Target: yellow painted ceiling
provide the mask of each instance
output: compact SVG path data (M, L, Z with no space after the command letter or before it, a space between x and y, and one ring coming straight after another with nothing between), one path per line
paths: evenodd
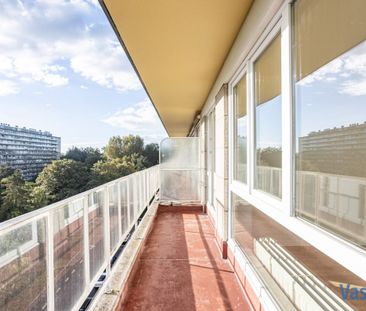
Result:
M196 114L200 111L204 103L224 61L247 14L253 0L103 0L105 9L126 49L170 136L187 136Z

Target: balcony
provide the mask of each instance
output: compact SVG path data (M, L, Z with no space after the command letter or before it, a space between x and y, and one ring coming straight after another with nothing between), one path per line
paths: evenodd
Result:
M137 1L99 0L103 9L170 136L160 146L160 165L122 178L55 204L0 224L0 306L6 310L234 310L304 311L366 310L366 129L365 120L366 82L366 71L356 71L366 67L365 1L305 0L275 0L211 1L209 5L203 1L145 1L143 6Z
M89 298L101 287L106 284L118 256L133 233L147 209L156 199L156 195L159 188L159 167L156 166L109 183L35 211L1 223L0 228L0 302L2 310L79 310L85 302L90 302Z
M216 243L214 229L201 204L179 206L159 205L159 165L109 183L55 204L10 220L0 225L0 251L1 278L0 299L3 310L83 310L87 308L99 310L105 308L123 310L250 310L250 305L228 261L223 259Z

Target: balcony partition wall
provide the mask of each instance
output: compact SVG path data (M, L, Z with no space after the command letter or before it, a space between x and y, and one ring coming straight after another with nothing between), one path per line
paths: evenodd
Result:
M85 300L104 270L108 275L111 268L111 260L137 222L144 210L151 202L159 188L159 167L155 166L144 171L138 172L35 211L12 219L0 224L0 309L9 311L18 310L78 310Z
M178 137L176 138L167 138L161 141L160 148L160 165L161 187L161 200L169 202L186 202L201 203L200 175L201 173L200 152L199 137Z

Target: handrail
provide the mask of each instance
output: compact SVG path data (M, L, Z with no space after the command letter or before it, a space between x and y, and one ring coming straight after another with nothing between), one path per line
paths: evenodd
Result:
M156 194L160 186L159 165L120 178L45 207L11 219L0 224L0 305L6 309L19 310L29 309L36 310L78 310L82 305L104 271L107 278L111 269L111 260L137 223L139 218Z
M99 190L105 187L121 181L126 180L131 177L143 171L138 171L140 172L135 172L131 174L117 179L109 182L88 190L82 192L70 197L54 203L50 204L46 206L29 212L16 217L12 218L0 223L0 232L10 226L12 226L16 223L20 223L37 216L43 214L56 207L65 205L82 197L91 193ZM144 171L159 167L159 164L154 166L147 169L143 170Z

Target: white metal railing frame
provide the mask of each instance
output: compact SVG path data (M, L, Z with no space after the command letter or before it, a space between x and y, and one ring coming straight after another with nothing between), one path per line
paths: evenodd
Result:
M80 308L102 273L106 269L107 277L111 271L111 260L128 235L136 224L142 213L156 194L160 186L159 165L146 169L107 183L58 202L20 216L10 219L0 224L0 238L11 232L32 223L32 242L34 239L34 223L37 227L37 220L43 220L46 222L45 227L47 268L47 310L55 310L55 303L54 246L54 212L61 208L73 203L81 200L83 205L82 210L83 212L81 217L76 220L82 220L83 226L82 238L83 247L84 269L84 288L83 292L73 306L71 310L77 310ZM90 249L89 240L89 213L96 209L94 201L90 208L88 201L88 196L98 192L104 192L103 217L103 228L104 258L100 268L92 279L90 275L90 264L89 253ZM110 243L109 188L117 185L118 229L118 240L112 249ZM123 182L126 187L125 193L127 194L126 202L127 216L127 227L122 233L122 211L121 188ZM15 249L17 257L21 256L25 248L21 245ZM133 189L133 197L131 202L130 193L131 181ZM133 217L130 216L131 208L131 203L133 204ZM66 228L70 222L69 220L64 223ZM37 241L32 245L38 245ZM9 263L9 258L5 261ZM5 253L4 257L8 257ZM13 255L11 259L15 258Z

